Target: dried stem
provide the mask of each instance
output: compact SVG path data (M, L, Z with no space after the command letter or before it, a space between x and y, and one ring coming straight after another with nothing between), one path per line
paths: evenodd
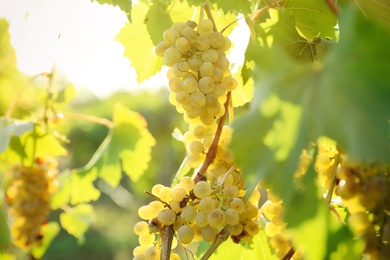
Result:
M209 259L219 246L229 238L232 228L232 226L230 225L226 225L220 232L217 236L213 243L210 247L202 257L201 260L205 260Z
M160 260L169 260L170 258L172 243L174 232L173 225L168 225L170 226L163 226L162 230L160 231L161 241L161 251Z
M337 5L334 0L325 0L326 3L334 14L337 16L339 15L339 11Z
M206 158L194 179L195 183L199 182L201 178L202 177L203 177L210 164L212 163L215 158L217 151L218 145L222 131L224 124L226 116L228 110L228 106L230 101L231 92L227 92L227 99L224 105L226 113L221 117L215 134L214 139L206 155Z
M287 253L282 259L283 260L288 260L292 258L295 252L295 251L293 247L291 247L289 251Z
M109 120L104 118L98 117L91 115L82 114L74 113L66 113L63 115L67 118L79 119L88 121L103 125L107 127L108 128L113 128L114 124L113 122Z

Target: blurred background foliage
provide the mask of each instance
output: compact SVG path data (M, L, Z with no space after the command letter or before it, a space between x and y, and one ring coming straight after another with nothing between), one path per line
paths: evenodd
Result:
M164 88L157 88L151 91L140 89L135 93L123 92L118 92L104 98L97 98L93 93L86 89L78 88L75 96L71 102L56 107L57 113L73 113L90 115L110 119L115 104L120 103L131 110L138 112L147 120L149 130L157 142L152 152L152 159L146 172L137 183L131 182L127 175L122 175L121 183L116 189L99 179L94 184L103 192L98 201L92 202L96 215L96 220L86 234L84 243L80 244L77 239L62 230L52 243L42 259L130 259L132 255L132 250L138 243L132 227L138 221L137 212L138 207L152 200L143 190L150 190L155 182L169 185L185 154L185 149L182 143L172 138L172 132L176 126L184 133L185 125L182 121L181 117L168 102L168 90ZM19 99L11 117L21 119L30 119L43 110L44 102L45 87L48 83L41 77L33 78L17 71L15 53L9 41L8 24L5 20L0 20L0 115L4 116L14 100ZM64 144L68 152L68 156L59 159L60 170L71 169L84 166L89 160L107 134L107 127L91 122L78 119L66 118L56 130L69 140ZM73 87L68 81L59 74L57 82L59 89ZM51 213L49 221L57 221L60 211L56 210ZM25 255L16 248L12 248L18 259L24 259Z

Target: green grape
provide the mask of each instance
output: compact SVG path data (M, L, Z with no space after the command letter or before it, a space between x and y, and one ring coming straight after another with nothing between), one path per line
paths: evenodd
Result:
M272 237L276 235L277 234L281 233L282 229L280 226L277 226L271 222L268 222L264 230L266 235L269 237ZM258 226L257 223L256 225Z
M203 51L209 49L210 45L210 41L208 37L203 35L201 35L196 38L196 42L194 44L198 50Z
M145 254L147 248L146 247L138 246L133 249L133 254L134 256L142 254Z
M232 185L231 185L224 187L222 193L230 198L234 198L238 197L239 191L239 190L236 186Z
M208 213L217 207L216 202L217 201L210 197L204 197L199 201L198 210L204 213Z
M178 38L179 37L179 33L176 30L172 29L168 29L164 31L163 36L164 40L169 43L174 44Z
M191 222L194 220L197 214L197 210L191 205L186 205L188 206L184 207L181 213L181 217L182 217L184 221Z
M201 211L196 214L195 219L196 225L197 225L202 228L202 227L206 227L208 224L208 220L207 213L205 213Z
M239 217L238 213L234 210L230 208L225 211L225 217L226 223L233 226L237 224L238 222L239 224Z
M147 234L142 234L138 237L139 245L144 247L148 247L148 246L152 245L155 240L155 236L154 234L146 233Z
M188 78L184 80L182 86L185 91L189 93L193 93L197 91L198 87L198 81L196 79L192 78Z
M213 242L215 240L217 233L218 235L218 230L209 226L207 226L202 228L201 229L201 233L204 240L208 242Z
M221 82L223 78L224 74L222 70L218 67L214 67L214 69L213 73L211 77L216 84ZM223 94L225 93L224 91ZM217 94L216 92L215 94ZM215 90L214 91L215 93Z
M214 116L209 113L208 111L204 111L201 115L200 118L201 122L206 125L212 125L215 121L215 120Z
M161 211L160 211L157 216L159 221L164 225L171 225L175 222L176 218L176 213L171 209L165 209Z
M170 43L166 41L162 41L157 44L155 49L156 55L160 57L164 57L164 54L166 50L170 47L171 47L171 44Z
M208 36L210 40L210 43L213 48L220 48L224 45L225 37L221 34L223 33L217 32L211 32Z
M189 27L187 27L183 29L182 33L183 37L185 37L192 46L196 41L197 37L197 33L196 32L193 28Z
M183 77L187 75L189 70L189 66L187 62L188 61L179 61L178 63L174 64L173 69L174 71L174 75L178 77Z
M244 228L242 224L240 223L238 223L234 225L231 231L231 235L236 236L240 235L243 232Z
M176 94L176 98L177 102L181 104L185 104L190 102L190 94L184 90L181 91L180 91Z
M281 248L288 246L288 239L283 235L279 233L275 235L270 238L270 242L269 242L272 248L276 249Z
M144 205L146 206L143 206L138 209L138 213L139 217L143 219L148 220L152 218L153 218L149 208L148 205Z
M195 168L199 166L200 162L201 164L204 158L201 154L189 154L187 157L187 163L191 168Z
M225 221L225 216L224 212L220 209L217 208L210 211L208 215L208 222L209 226L213 227L214 228L219 228L223 226Z
M152 189L152 194L156 196L158 196L161 189L164 188L164 185L160 184L157 184L153 186Z
M153 201L148 204L148 209L149 219L156 217L159 212L164 209L164 205L159 201Z
M189 57L188 62L190 70L194 71L195 72L199 71L200 68L203 63L203 61L201 57L197 55L193 55Z
M220 83L215 83L214 88L212 93L216 94L218 97L224 95L226 95L226 90L222 84ZM220 70L217 66L215 69L219 69ZM224 103L223 101L222 103Z
M184 244L188 244L192 242L194 238L194 231L191 227L187 225L184 225L179 228L177 233L179 241Z
M267 211L272 215L276 215L280 213L283 207L280 201L278 202L271 202L266 205L266 211Z
M197 108L203 108L206 104L206 96L201 92L195 92L191 94L190 95L190 101L193 106Z
M208 112L212 115L216 115L220 112L221 108L221 104L220 104L217 96L213 92L206 95L206 107Z
M170 256L170 258L168 259L173 260L181 260L181 258L178 254L174 253L171 253Z
M223 71L225 72L226 71L229 69L229 62L227 58L223 56L219 56L218 60L215 63L214 61L214 66L219 68Z
M207 49L209 50L205 50L202 54L202 58L204 62L208 62L213 63L217 61L219 57L218 53L215 50L211 49Z
M237 80L234 78L230 76L228 76L223 78L221 83L226 90L227 91L231 91L237 88L238 84Z
M355 234L359 236L364 233L371 228L372 228L372 224L369 219L366 213L364 212L357 212L348 216L348 223L352 229L355 233Z
M205 20L200 21L198 27L198 31L199 35L208 35L212 33L213 31L213 23L212 21L208 19L203 19Z
M150 260L159 260L160 258L160 253L157 247L153 246L151 246L147 248L145 254L145 259Z
M214 72L214 66L211 62L207 61L201 65L199 70L201 78L202 77L210 77L210 80Z
M231 42L229 38L228 37L224 37L224 40L222 46L220 46L220 49L226 52L227 51L231 48Z
M170 193L171 189L172 188L167 187L163 187L160 191L158 196L162 201L167 202L171 201Z
M181 212L182 211L181 202L182 201L177 201L172 200L169 204L171 209L177 213Z
M174 187L176 188L172 188L170 192L170 196L172 200L177 201L182 201L186 195L186 191L183 188L179 187Z
M339 185L336 190L336 194L340 196L343 199L350 199L356 195L357 194L358 194L360 188L358 184L351 180L346 181L342 180L343 181L340 181Z
M174 47L169 47L164 53L164 61L167 66L171 67L175 65L181 58L181 53Z
M144 221L140 221L136 223L133 228L135 234L138 235L138 236L149 232L148 229L148 223Z
M188 25L186 23L182 22L176 22L178 23L173 23L171 27L171 29L177 30L176 31L180 34L181 34L185 27L186 28Z
M175 46L178 51L182 53L184 53L190 50L191 46L190 41L185 37L180 37L176 40L175 45Z
M257 234L258 233L260 229L258 224L253 221L248 221L245 225L244 229L249 235L253 236ZM266 229L267 227L270 224L267 224Z
M194 128L193 132L194 136L199 139L200 139L204 138L207 134L207 130L205 126L203 125L198 125Z
M198 87L201 92L205 94L207 94L211 93L214 89L215 84L211 77L203 77L199 80L198 85Z
M145 259L145 254L140 254L135 256L134 256L133 260L145 260L146 258Z
M194 141L190 143L188 147L189 152L195 154L202 153L204 150L203 143L202 145L201 141Z
M196 183L193 190L194 194L196 197L201 199L206 197L210 195L212 190L211 187L211 186L208 182L204 181L199 181L201 182Z
M242 199L238 198L234 198L230 203L229 205L231 209L235 210L238 214L242 213L245 209L245 204Z
M180 186L185 190L188 195L190 191L192 191L195 185L194 180L191 178L187 176L185 177L183 177L180 181ZM203 148L203 145L202 146Z

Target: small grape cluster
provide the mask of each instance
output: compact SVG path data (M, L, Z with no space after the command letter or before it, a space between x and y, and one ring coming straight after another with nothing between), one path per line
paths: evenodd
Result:
M241 190L236 186L226 183L219 185L212 184L207 181L200 181L195 184L194 180L187 176L181 179L179 184L172 188L158 184L153 186L151 194L159 200L153 201L139 209L138 213L141 219L145 219L135 224L134 231L139 237L139 246L133 250L134 259L158 259L159 255L158 245L161 243L159 233L163 226L173 225L176 239L173 243L172 249L179 243L183 245L187 245L194 241L204 240L208 242L213 242L224 227L228 225L232 226L230 234L234 242L238 242L242 239L250 241L254 235L258 233L259 227L256 221L258 214L258 208L255 206L259 199L259 192L254 192L246 204L242 199L246 192ZM150 257L154 254L156 258Z
M39 244L43 237L41 232L41 228L44 224L51 209L50 203L52 195L58 188L57 179L58 174L56 161L49 159L45 160L37 158L36 163L33 167L27 167L20 165L13 166L9 171L9 184L6 190L6 194L9 208L8 211L11 217L11 233L14 244L26 250L34 246Z
M163 33L163 41L156 46L156 54L164 59L165 65L171 67L168 73L169 83L169 87L172 92L169 98L170 102L175 105L178 112L184 114L184 119L189 123L199 119L203 124L208 126L213 124L216 120L225 114L225 109L223 105L227 98L227 92L234 90L238 84L236 80L231 76L228 59L225 52L229 50L231 46L231 41L221 33L213 30L214 26L213 22L207 18L199 22L199 26L195 21L188 21L185 23L175 23Z
M355 235L366 243L364 253L370 255L370 259L386 259L390 254L390 186L389 167L381 166L375 164L371 165L354 164L345 162L337 171L337 175L338 186L335 191L341 198L343 203L347 208L350 214L347 220Z

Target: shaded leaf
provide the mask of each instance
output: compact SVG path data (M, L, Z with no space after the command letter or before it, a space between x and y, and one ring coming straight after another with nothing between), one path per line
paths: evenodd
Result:
M94 220L95 218L94 212L92 206L88 204L80 204L72 208L69 208L67 211L60 214L60 222L62 227L70 234L77 238L82 244L84 240L84 235Z

